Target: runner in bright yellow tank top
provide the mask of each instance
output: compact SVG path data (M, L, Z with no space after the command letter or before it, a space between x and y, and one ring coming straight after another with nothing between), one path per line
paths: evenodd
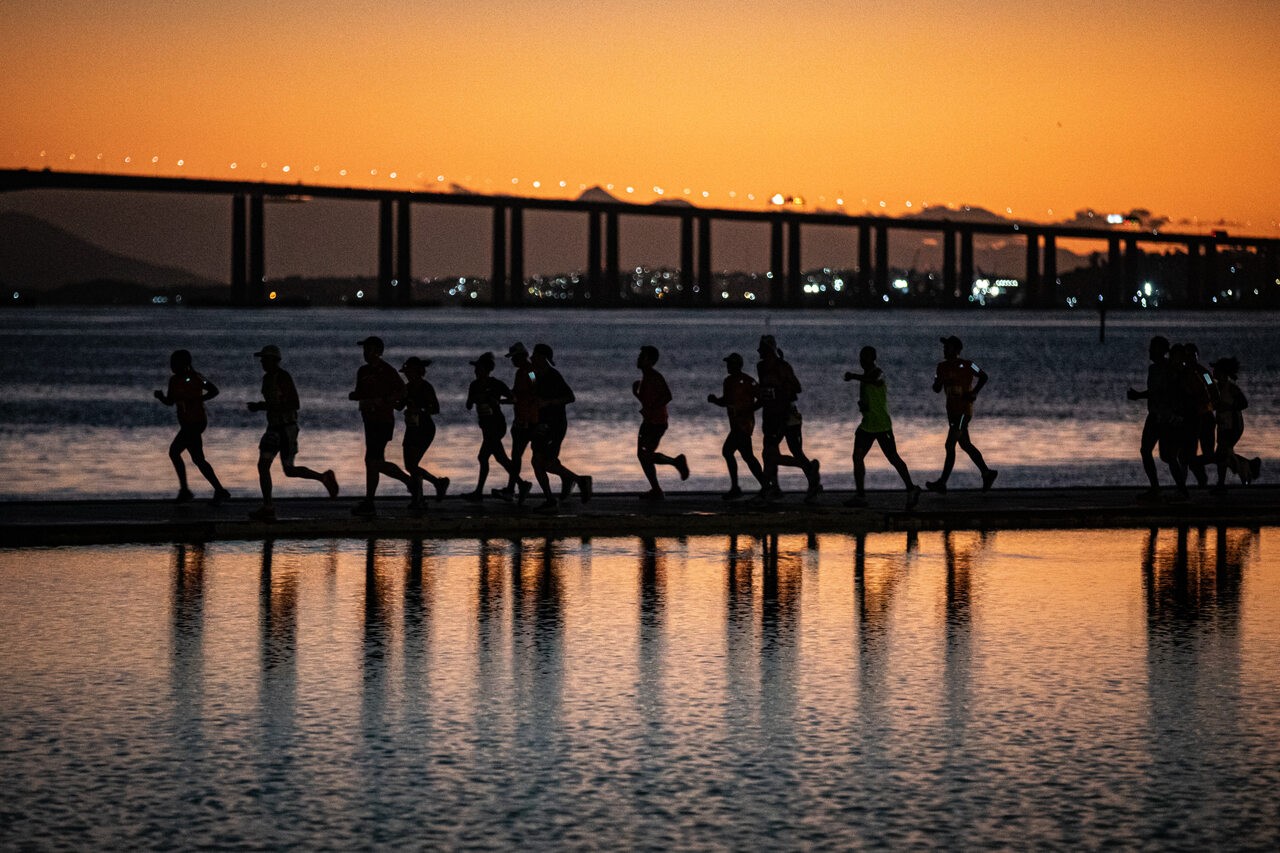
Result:
M907 489L906 510L915 509L922 489L913 483L907 466L898 453L887 404L887 385L883 372L876 363L877 353L873 347L865 345L860 352L861 374L850 372L844 374L844 381L858 381L860 385L858 406L863 418L855 433L853 459L856 493L844 505L852 507L863 507L867 505L865 494L865 460L873 444L879 444L886 458L899 474Z

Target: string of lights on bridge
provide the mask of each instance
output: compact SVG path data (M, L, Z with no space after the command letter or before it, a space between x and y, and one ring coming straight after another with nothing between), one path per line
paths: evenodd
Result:
M589 182L522 177L498 178L468 175L458 178L422 170L411 173L397 168L365 168L306 166L265 161L239 160L198 164L184 157L163 158L158 154L136 157L131 154L108 154L101 152L81 157L77 152L59 153L46 146L37 156L42 168L75 171L132 169L159 176L212 178L244 176L249 181L256 168L257 178L269 182L339 179L341 185L378 188L401 186L411 191L458 192L486 195L565 198L598 187L618 199L644 202L683 201L692 204L703 202L719 207L750 209L790 208L802 210L913 213L934 209L971 211L974 205L861 198L855 204L842 191L816 197L816 202L803 195L777 192L697 189L690 186L675 188L650 183L607 181ZM1252 221L1203 220L1193 217L1179 221L1179 225L1194 230L1227 227L1253 228ZM1106 221L1109 225L1121 225L1127 220L1123 213L1096 213L1090 210L1086 216ZM1013 206L991 212L1015 217ZM1270 220L1271 230L1280 231L1280 220ZM1055 208L1046 208L1044 217L1055 217ZM16 162L25 159L20 151L12 153Z

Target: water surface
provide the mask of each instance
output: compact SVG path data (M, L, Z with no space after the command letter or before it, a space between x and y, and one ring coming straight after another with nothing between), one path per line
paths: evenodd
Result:
M1280 530L1203 529L746 538L228 543L0 551L0 846L170 846L350 848L357 846L698 849L899 846L1274 848L1280 841L1280 673Z
M1205 361L1237 354L1245 367L1240 381L1251 402L1240 452L1264 459L1264 473L1280 468L1280 340L1276 314L1144 312L1110 316L1106 345L1099 345L1096 315L1081 313L901 311L715 311L221 309L113 309L25 309L0 312L0 360L6 367L0 397L0 497L155 497L173 494L177 484L165 452L175 430L172 413L151 396L167 382L170 350L191 349L197 367L223 390L210 405L206 449L221 478L239 497L257 494L256 457L264 416L247 412L243 403L256 398L262 374L252 354L267 342L280 345L303 398L300 464L335 470L349 495L363 481L361 422L348 397L361 356L355 342L374 332L385 338L393 365L414 354L435 359L428 373L441 398L440 432L426 460L433 472L453 477L455 493L474 487L479 432L463 405L475 357L487 349L502 354L513 340L548 342L577 396L563 458L574 470L595 475L597 488L639 490L646 486L633 452L639 409L631 393L638 347L650 342L662 350L660 365L675 395L664 451L688 454L693 475L684 488L723 490L728 482L719 450L726 430L723 411L705 400L722 389L724 354L737 350L753 368L759 334L774 333L802 381L806 449L821 460L827 487L852 488L851 441L858 420L855 385L841 381L863 345L876 345L889 382L889 400L899 446L917 480L937 476L946 426L940 397L930 390L941 335L959 334L969 355L992 376L978 403L972 435L1005 486L1145 485L1136 453L1145 406L1125 400L1125 388L1145 386L1147 341L1153 333L1199 344ZM877 452L869 458L871 488L898 488L898 478ZM276 477L279 495L321 495L318 484ZM978 486L977 472L963 457L952 485ZM785 470L783 488L803 488L802 475Z

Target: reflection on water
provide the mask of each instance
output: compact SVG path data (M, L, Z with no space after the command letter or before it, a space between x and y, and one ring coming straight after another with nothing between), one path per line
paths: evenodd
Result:
M692 847L917 845L1275 847L1280 831L1271 796L1280 777L1280 676L1280 566L1273 556L1278 530L1198 528L1143 531L910 534L449 542L377 540L0 551L0 769L7 786L0 812L0 846L317 846Z

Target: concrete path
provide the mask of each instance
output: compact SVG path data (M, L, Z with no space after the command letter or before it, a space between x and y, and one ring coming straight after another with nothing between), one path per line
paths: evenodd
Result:
M523 508L491 497L477 505L453 496L431 504L421 518L411 515L404 497L380 498L375 520L353 517L354 499L290 498L277 500L277 522L250 521L247 514L258 506L256 498L236 498L217 508L202 500L183 506L160 500L99 500L0 502L0 547L156 542L352 537L462 538L543 536L596 536L860 532L899 530L1144 528L1189 525L1255 526L1280 524L1280 486L1259 485L1236 488L1223 498L1195 490L1189 502L1140 503L1137 488L997 489L987 493L958 489L944 496L925 493L914 512L904 511L904 492L869 492L867 508L844 508L848 492L826 492L811 506L798 493L766 505L749 500L724 502L717 493L669 492L665 502L649 505L632 494L598 494L585 506L574 496L552 515L536 512L536 498Z

